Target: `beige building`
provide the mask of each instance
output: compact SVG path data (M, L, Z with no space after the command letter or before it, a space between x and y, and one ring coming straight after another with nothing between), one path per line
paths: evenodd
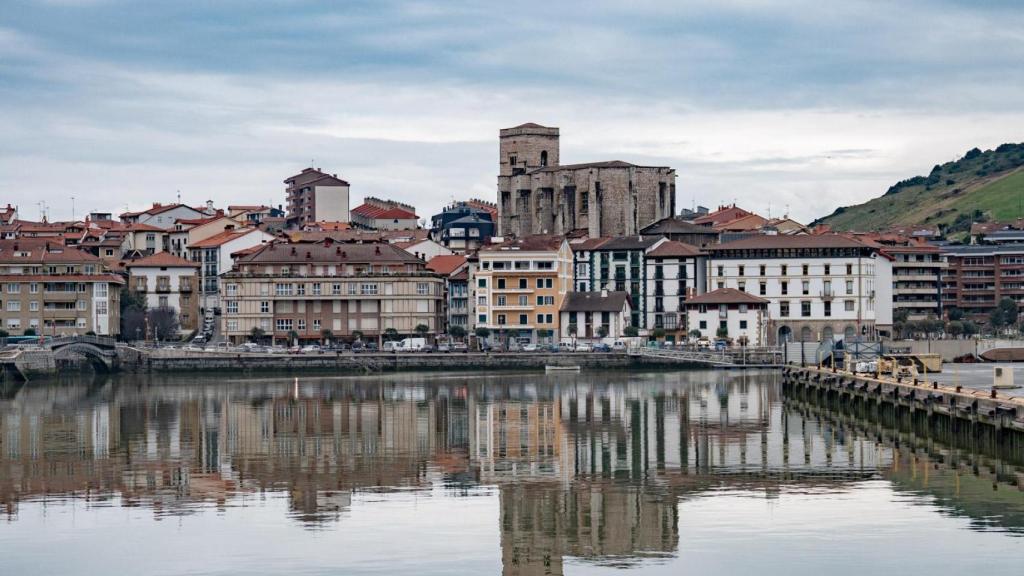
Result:
M120 327L120 292L123 281L120 276L107 272L100 258L75 248L67 247L44 240L21 239L0 241L0 314L3 329L12 335L22 335L28 329L50 336L81 335L91 331L99 335L118 335Z
M565 234L574 230L586 230L588 237L636 235L645 227L675 214L675 172L672 168L640 166L620 161L610 161L568 165L559 165L559 129L528 123L499 131L498 234L505 237L519 237L535 234Z
M444 279L427 270L423 261L393 245L376 243L361 244L333 242L330 238L317 242L274 242L254 247L237 255L234 268L220 277L220 300L223 306L223 328L225 336L235 343L247 340L255 327L279 343L285 343L294 331L301 341L321 341L325 330L329 330L333 338L352 340L356 331L361 332L364 340L376 340L390 327L402 335L414 335L416 326L422 324L427 326L431 335L443 329Z
M167 252L162 252L125 264L129 274L129 290L145 295L148 308L172 308L178 313L179 331L184 334L198 329L199 309L198 290L199 286L198 263L189 261Z
M571 288L573 256L569 244L563 237L536 235L485 246L478 253L478 266L471 281L475 288L476 327L486 327L493 332L504 331L507 336L535 342L555 336L559 331L559 313L564 299Z
M318 169L306 168L299 173L285 180L288 205L287 220L290 225L297 228L320 221L337 222L348 222L350 217L349 208L349 183L338 178L336 174L327 174Z

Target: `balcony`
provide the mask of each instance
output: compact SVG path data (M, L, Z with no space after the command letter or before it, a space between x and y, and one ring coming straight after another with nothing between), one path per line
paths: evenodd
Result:
M158 293L169 293L171 292L171 288L170 284L158 284L155 291Z
M79 295L78 291L43 291L43 300L53 302L72 302L77 300Z
M180 281L179 286L179 292L193 292L193 284L190 282Z
M831 301L835 295L833 289L823 289L820 293L820 299L827 301Z

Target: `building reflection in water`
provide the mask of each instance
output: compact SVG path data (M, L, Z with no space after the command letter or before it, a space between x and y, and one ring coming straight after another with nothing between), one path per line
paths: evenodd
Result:
M741 373L718 371L646 374L449 376L422 379L412 376L348 379L304 379L296 395L289 381L116 380L23 387L0 399L0 502L14 522L20 501L77 498L93 505L139 506L161 516L187 514L208 507L228 508L267 493L287 494L293 518L313 528L343 517L358 493L443 488L455 494L483 485L499 488L502 563L506 574L559 574L565 559L621 566L672 555L678 547L678 500L713 490L745 490L771 498L786 490L841 489L848 483L885 477L899 489L932 493L951 513L967 515L980 528L991 527L991 506L999 506L1004 529L1022 530L1024 510L1019 467L958 451L945 450L921 440L784 402L776 373Z

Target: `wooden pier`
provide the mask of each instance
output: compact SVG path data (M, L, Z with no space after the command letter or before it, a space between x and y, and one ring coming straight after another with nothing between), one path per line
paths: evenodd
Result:
M950 386L914 378L893 378L882 375L853 373L831 368L788 366L783 369L783 388L794 397L809 400L853 413L868 411L889 412L893 417L909 419L926 428L958 434L968 433L980 442L1002 451L1008 449L1019 454L1024 450L1024 398L1008 396L995 390L989 391Z

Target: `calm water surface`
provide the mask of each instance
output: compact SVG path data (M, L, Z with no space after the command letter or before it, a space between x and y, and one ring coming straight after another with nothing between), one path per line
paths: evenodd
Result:
M126 377L7 387L0 401L0 574L628 574L1024 574L1024 472L1017 462L999 460L785 399L776 374L716 371L642 374L392 375L368 378L153 378Z

